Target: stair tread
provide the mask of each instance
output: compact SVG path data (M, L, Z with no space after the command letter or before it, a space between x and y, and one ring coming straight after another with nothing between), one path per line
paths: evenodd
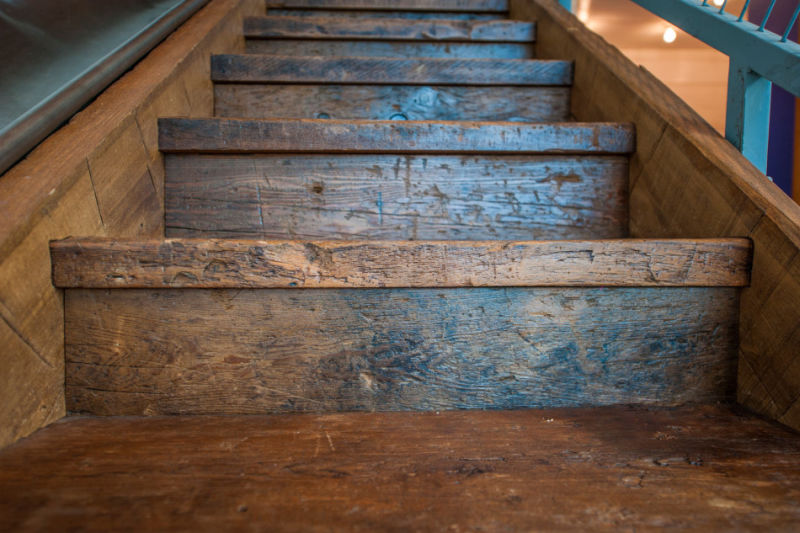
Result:
M572 83L572 62L555 60L507 59L391 58L309 57L244 54L212 55L211 66L212 80L216 82L241 83L271 82L276 83L386 84L480 86L566 86Z
M674 409L615 407L535 410L304 415L113 418L67 417L0 452L0 513L8 530L117 530L132 527L147 531L212 531L243 529L286 531L467 530L537 530L660 529L667 525L696 530L789 530L800 521L796 492L800 491L800 438L793 431L729 407L701 405Z
M535 57L535 42L457 42L370 40L347 39L331 40L301 39L245 39L245 53L251 54L291 56L353 57L426 58L455 58L467 59L472 58L527 59Z
M579 286L669 287L674 286L747 286L750 261L750 241L746 239L705 239L697 240L629 239L581 241L342 241L169 239L165 240L120 240L96 238L72 239L51 242L54 285L59 287L80 288L313 288Z
M453 20L501 20L507 18L507 13L499 12L462 12L432 11L389 11L371 10L367 8L340 10L333 8L325 9L303 8L271 8L267 11L269 16L314 16L360 18L402 18L412 20L434 20L438 19Z
M159 147L163 152L216 153L428 153L433 154L456 153L492 154L628 154L634 150L634 126L626 123L555 123L398 121L283 119L278 120L160 118L159 123Z
M479 21L449 20L371 19L352 19L340 17L302 17L280 16L245 17L244 24L244 34L246 39L297 39L417 41L446 42L535 42L535 23L509 20Z
M508 0L268 0L266 8L305 8L328 9L357 10L364 9L386 11L422 11L483 12L508 12Z

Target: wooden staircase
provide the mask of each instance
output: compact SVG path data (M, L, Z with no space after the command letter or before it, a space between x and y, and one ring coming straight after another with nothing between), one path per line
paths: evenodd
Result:
M164 418L82 418L54 426L50 446L69 448L81 431L97 448L80 451L54 485L75 488L93 529L116 523L92 506L115 497L155 506L142 526L151 529L209 529L245 523L290 530L426 530L641 527L783 527L800 516L786 488L797 491L798 465L781 461L800 453L800 444L784 430L730 409L735 389L739 290L748 284L752 245L748 239L628 239L628 156L636 145L633 124L570 122L571 62L535 60L535 24L507 20L500 0L286 0L263 16L244 20L248 54L211 57L215 118L159 118L159 147L165 155L166 236L163 240L72 238L51 243L53 284L64 289L67 409L76 415L157 416ZM60 495L37 507L51 488L35 476L36 489L0 505L18 528L45 528L61 522L70 504ZM10 491L17 479L10 465L40 456L35 437L0 455L0 486ZM113 457L142 457L137 479L120 479ZM547 502L519 486L539 483L561 500ZM749 440L726 440L735 423L747 424ZM769 461L754 451L757 439L774 447ZM173 474L186 480L166 492L146 488L170 483ZM87 471L100 478L95 485L74 482ZM466 512L476 497L486 505L486 513ZM366 489L372 485L393 495L394 504ZM775 477L757 486L750 482L766 469ZM650 508L654 497L667 503L668 513ZM177 448L144 445L164 438ZM207 509L215 492L224 503ZM230 415L221 419L175 415Z

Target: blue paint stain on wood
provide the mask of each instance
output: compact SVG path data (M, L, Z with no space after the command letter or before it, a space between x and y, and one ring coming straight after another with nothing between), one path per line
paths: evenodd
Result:
M216 290L108 291L72 290L67 292L67 385L69 410L104 414L99 406L117 404L115 396L124 397L125 414L156 413L208 413L208 407L195 398L215 398L215 413L248 413L294 411L476 409L600 405L620 403L669 404L730 400L735 386L737 341L738 290L727 288L476 288L468 289Z

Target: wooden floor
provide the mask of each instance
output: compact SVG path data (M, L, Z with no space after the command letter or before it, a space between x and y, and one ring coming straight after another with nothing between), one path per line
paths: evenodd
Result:
M549 410L260 416L240 417L68 418L0 452L0 522L5 530L149 530L410 531L648 530L665 527L710 531L796 531L800 524L800 436L772 423L722 407L703 407L651 410L622 407Z

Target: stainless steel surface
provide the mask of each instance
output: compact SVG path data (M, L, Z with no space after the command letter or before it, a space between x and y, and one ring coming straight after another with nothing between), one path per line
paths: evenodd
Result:
M0 0L0 87L0 174L6 170L85 105L209 0Z

